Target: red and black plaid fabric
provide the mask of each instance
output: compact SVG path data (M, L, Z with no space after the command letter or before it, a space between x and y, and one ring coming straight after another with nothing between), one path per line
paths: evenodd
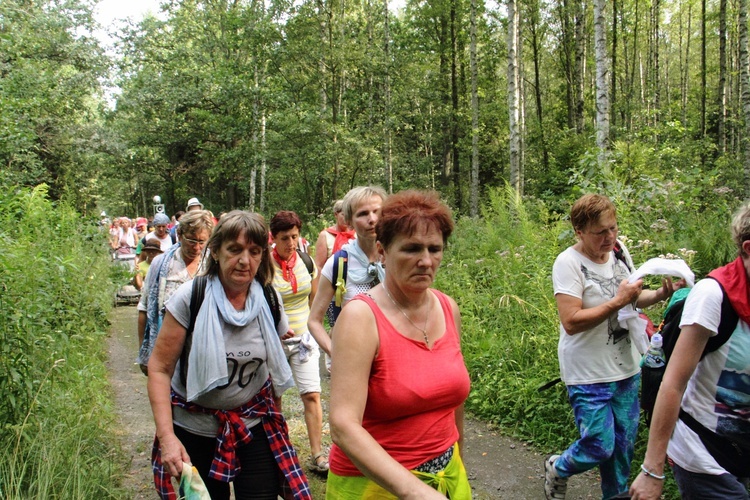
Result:
M237 447L245 445L252 440L252 436L241 418L252 419L260 418L271 448L281 472L283 498L305 500L312 499L306 476L300 465L295 451L289 440L287 424L282 414L276 410L272 395L270 378L250 402L234 410L219 410L206 408L186 400L172 391L172 404L193 412L198 412L215 415L219 420L220 425L217 441L216 451L209 475L213 479L230 483L240 471L241 467L235 452ZM152 453L152 465L156 489L162 499L177 500L168 472L162 466L158 438L155 437Z

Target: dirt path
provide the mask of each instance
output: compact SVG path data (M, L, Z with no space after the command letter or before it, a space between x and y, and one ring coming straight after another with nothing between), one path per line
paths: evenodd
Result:
M125 480L125 485L132 494L131 499L157 499L153 486L150 465L150 452L153 439L153 423L146 391L146 380L134 362L137 349L136 307L130 306L115 309L111 317L112 325L109 340L109 358L110 378L114 391L116 405L121 424L119 428L123 452L130 457L130 471ZM542 464L544 454L522 443L500 435L483 422L467 418L465 433L465 461L476 499L544 499ZM284 412L288 420L295 446L305 447L304 424L299 397L294 396L284 396ZM590 473L574 477L570 480L567 498L572 500L601 498L597 475ZM324 400L327 400L328 385L324 383ZM330 443L326 427L324 439ZM327 404L323 408L327 416Z

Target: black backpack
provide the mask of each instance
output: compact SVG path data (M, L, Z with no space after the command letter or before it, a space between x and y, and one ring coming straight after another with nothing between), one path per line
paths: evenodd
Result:
M681 333L680 323L686 298L681 298L669 306L665 313L658 330L663 339L663 348L665 355L665 361L668 363ZM665 366L658 368L643 366L642 371L641 407L644 413L647 425L650 426L652 416L657 394L666 368L666 363ZM723 288L720 284L723 296L720 322L717 335L710 338L702 354L701 359L707 354L717 350L726 343L736 328L738 321L738 317L732 306Z
M186 333L185 342L180 357L180 379L185 386L187 378L188 360L192 342L192 335L197 317L205 296L205 292L208 276L204 275L200 275L193 279L191 292L189 324ZM268 304L272 314L274 324L278 325L281 319L281 307L276 292L272 285L263 285L263 292L265 299Z
M660 368L642 367L641 407L644 412L646 422L649 427L657 395L665 371L681 333L680 323L686 298L682 298L676 301L669 307L659 328L663 341L666 364ZM720 466L738 477L747 477L750 473L750 450L745 448L705 427L680 407L678 418L697 434L708 451ZM701 355L701 360L708 353L716 351L727 342L737 327L739 318L731 304L723 286L719 283L723 296L721 310L721 318L717 334L709 339Z

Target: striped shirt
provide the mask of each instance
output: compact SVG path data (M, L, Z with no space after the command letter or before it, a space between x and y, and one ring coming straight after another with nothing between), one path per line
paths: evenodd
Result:
M312 279L317 276L317 269L313 268L313 276L310 275L304 262L298 254L294 268L297 284L297 293L293 294L290 282L284 280L281 268L274 261L274 269L273 286L278 291L282 298L284 309L289 319L289 326L294 332L296 337L308 333L307 322L310 311L309 304L309 297L312 290Z

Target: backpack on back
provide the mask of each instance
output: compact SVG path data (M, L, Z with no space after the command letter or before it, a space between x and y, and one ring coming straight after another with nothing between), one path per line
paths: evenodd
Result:
M642 367L641 407L644 413L647 425L650 426L654 406L658 392L666 367L673 353L676 344L681 333L680 323L687 295L670 302L658 330L662 336L666 365L660 368ZM721 311L721 318L717 335L710 338L701 355L701 360L707 354L717 350L726 343L736 328L738 321L737 313L733 309L726 293L720 283L723 297Z

